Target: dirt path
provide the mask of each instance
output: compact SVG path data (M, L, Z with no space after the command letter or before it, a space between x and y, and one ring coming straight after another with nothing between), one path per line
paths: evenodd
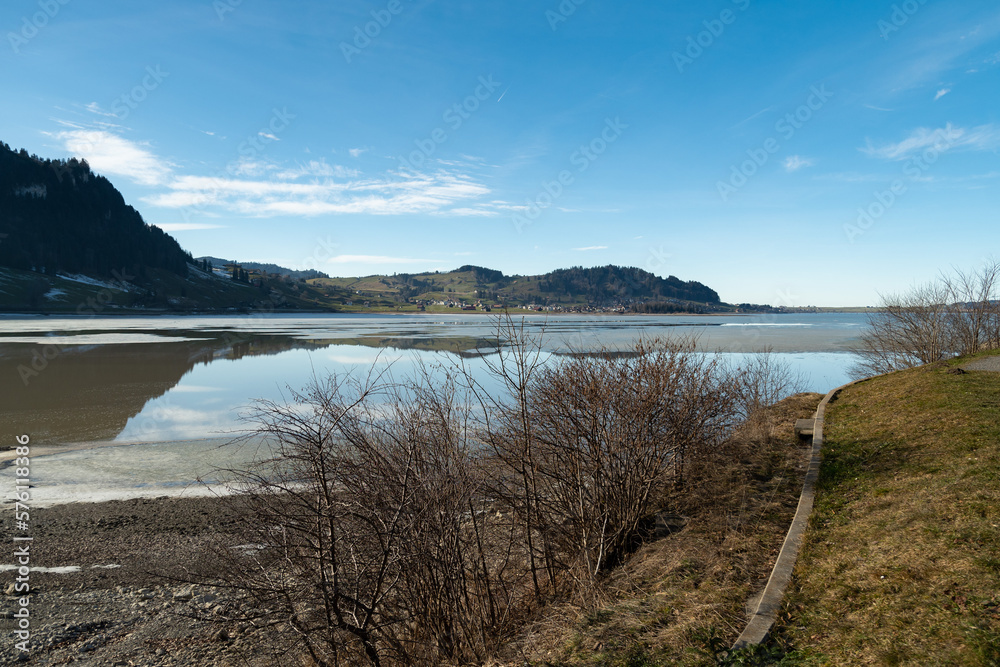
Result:
M970 371L1000 372L1000 356L993 356L975 360L962 366L963 370Z

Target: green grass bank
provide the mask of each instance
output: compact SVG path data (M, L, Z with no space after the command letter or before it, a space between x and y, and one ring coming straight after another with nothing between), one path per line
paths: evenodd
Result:
M827 411L822 468L811 523L782 614L771 638L788 651L781 664L854 665L1000 665L1000 373L960 370L970 357L868 379L842 391Z

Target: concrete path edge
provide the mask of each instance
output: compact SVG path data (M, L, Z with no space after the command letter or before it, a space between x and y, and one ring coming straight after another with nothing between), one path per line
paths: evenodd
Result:
M832 390L821 401L816 411L810 458L798 506L763 593L754 612L745 628L734 644L733 650L764 642L775 623L786 590L790 582L814 503L816 482L818 478L824 440L823 433L826 408L831 401L840 391L863 380L856 380Z

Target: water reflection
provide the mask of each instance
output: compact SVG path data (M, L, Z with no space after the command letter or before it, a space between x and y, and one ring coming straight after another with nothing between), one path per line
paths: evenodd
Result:
M43 342L0 343L0 401L3 417L0 427L0 443L11 443L17 434L28 433L36 443L64 443L111 440L123 432L129 420L138 415L154 401L178 386L183 377L199 366L206 367L214 363L276 354L293 349L322 349L325 345L288 336L202 339L158 336L156 342L94 343L92 333L84 334L91 344L71 344L72 336L46 336Z
M481 355L496 353L495 319L478 316L443 319L439 316L315 316L172 318L0 318L0 443L12 443L15 435L28 432L36 444L111 441L123 443L189 440L224 435L240 428L239 411L256 398L281 400L316 376L365 371L374 363L392 364L392 373L399 378L414 374L418 367L463 364L480 381L490 383ZM616 318L570 317L525 319L528 331L543 336L549 354L627 349L639 336L697 335L701 350L721 349L732 355L769 346L807 377L807 389L825 391L845 381L851 356L845 353L864 325L864 316L848 315L757 317L652 316Z

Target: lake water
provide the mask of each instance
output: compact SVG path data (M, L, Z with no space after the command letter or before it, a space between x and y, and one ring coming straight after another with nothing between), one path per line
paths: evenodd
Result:
M313 375L360 373L389 363L396 379L412 374L417 367L461 364L489 385L483 357L496 348L496 319L485 315L316 315L90 318L0 316L0 444L13 444L15 435L28 433L36 450L31 473L37 496L45 504L70 500L210 492L206 486L191 484L198 476L212 480L215 466L236 466L253 453L221 446L244 426L239 415L254 399L284 400L292 389L301 389ZM526 316L525 329L541 339L545 355L627 349L640 337L697 337L699 349L738 358L752 351L769 348L803 377L804 389L825 392L845 382L854 356L849 352L866 324L862 314L799 314L759 316ZM36 456L44 444L58 453ZM9 467L0 476L11 477Z

